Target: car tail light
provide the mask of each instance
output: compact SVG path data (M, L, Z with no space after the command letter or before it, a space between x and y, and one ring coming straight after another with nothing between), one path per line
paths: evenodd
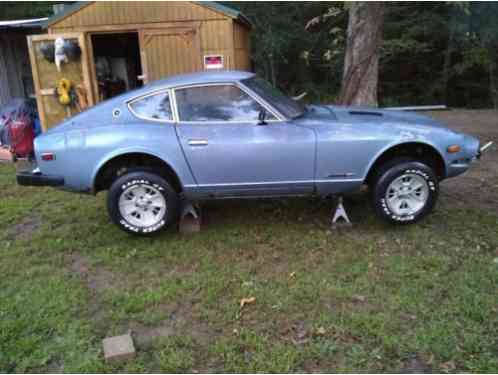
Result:
M51 161L55 160L55 154L53 153L44 153L41 155L41 159L44 161Z

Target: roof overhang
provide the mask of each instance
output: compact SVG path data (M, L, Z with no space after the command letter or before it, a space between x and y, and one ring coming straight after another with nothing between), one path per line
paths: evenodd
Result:
M253 26L249 19L241 12L237 10L213 1L192 1L198 5L203 6L237 20L239 22L250 28ZM75 13L85 7L93 3L93 1L79 1L74 4L66 7L65 10L58 14L52 16L44 21L43 20L42 27L47 28L61 20Z
M18 20L0 21L0 29L13 29L34 28L42 28L42 24L48 20L48 18L38 18L36 19L28 19Z

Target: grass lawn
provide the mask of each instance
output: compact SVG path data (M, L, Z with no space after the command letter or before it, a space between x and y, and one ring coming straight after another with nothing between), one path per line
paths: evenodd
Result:
M393 228L375 219L364 194L354 196L345 201L356 227L350 232L335 233L327 230L331 203L309 199L282 201L230 201L207 203L204 207L205 225L200 234L184 237L172 229L152 239L130 237L110 223L105 208L105 195L81 196L45 188L21 188L15 185L14 167L0 164L0 372L304 372L379 372L383 371L498 372L498 214L490 211L455 208L441 200L435 213L417 225ZM101 348L102 338L132 331L139 356L134 361L115 367L104 364ZM255 302L240 308L241 298L255 297Z

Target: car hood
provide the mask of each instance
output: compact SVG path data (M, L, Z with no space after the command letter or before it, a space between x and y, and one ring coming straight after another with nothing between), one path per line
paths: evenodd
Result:
M361 126L365 124L381 126L388 128L397 129L403 128L404 129L425 131L432 130L438 130L451 131L443 124L430 117L422 115L412 112L396 110L384 110L370 107L323 105L309 105L305 113L301 118L306 121L316 122L314 121L322 122L326 120L333 120L326 122L331 125L337 122L354 126Z

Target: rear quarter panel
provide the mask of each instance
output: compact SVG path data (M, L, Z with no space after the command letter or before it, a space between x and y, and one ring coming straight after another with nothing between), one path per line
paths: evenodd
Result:
M108 161L114 157L128 153L139 152L156 156L168 164L176 171L182 184L193 184L194 180L186 161L176 135L175 125L171 123L161 123L138 119L133 116L125 108L121 108L120 116L116 118L102 117L96 113L92 117L88 117L86 122L92 122L91 126L79 123L74 126L66 126L62 130L46 134L39 139L37 146L37 161L42 173L47 174L59 175L65 178L65 189L86 192L92 192L95 178L100 168ZM40 153L44 150L51 150L56 153L56 160L52 162L44 162L39 159ZM105 118L107 123L103 123Z

